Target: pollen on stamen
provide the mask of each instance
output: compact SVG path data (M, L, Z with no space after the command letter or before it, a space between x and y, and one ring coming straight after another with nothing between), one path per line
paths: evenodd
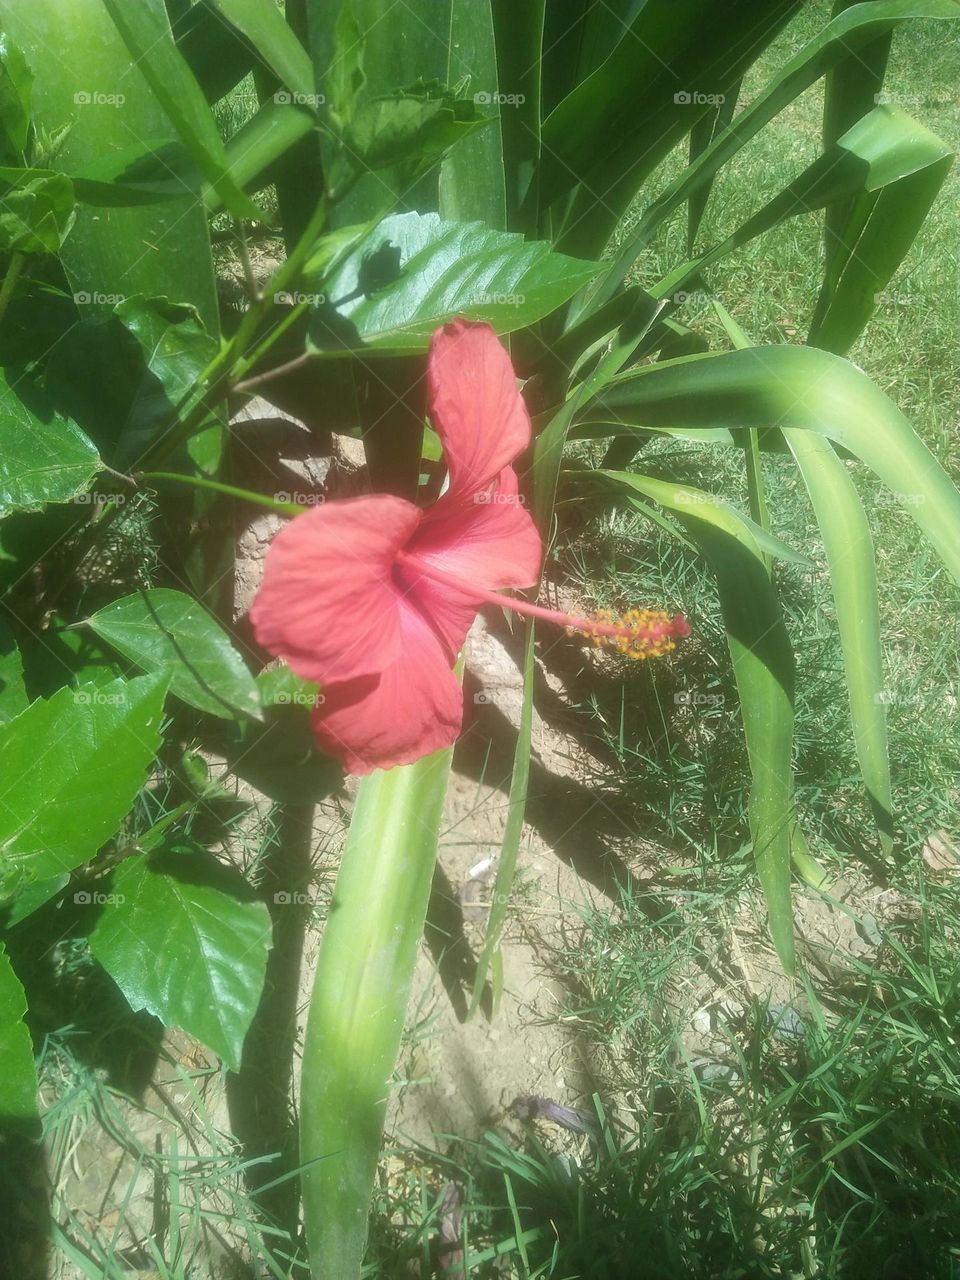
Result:
M594 646L610 648L630 659L641 660L663 656L676 648L675 639L690 635L690 627L681 615L672 616L663 611L643 609L630 609L620 615L608 609L602 609L590 618L585 618L575 627L567 628L569 634L581 632L589 637Z

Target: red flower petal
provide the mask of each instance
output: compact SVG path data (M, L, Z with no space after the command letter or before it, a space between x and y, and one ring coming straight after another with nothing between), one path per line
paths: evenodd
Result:
M442 635L451 657L458 652L479 607L470 591L471 584L487 591L506 587L523 588L536 583L542 557L542 542L533 521L519 500L513 468L506 468L496 490L478 493L473 504L446 506L443 498L427 512L408 545L398 576L411 590L420 607ZM463 592L416 574L407 557L415 557L463 582Z
M339 501L315 508L291 520L275 537L266 559L263 583L249 614L258 643L284 659L299 676L324 685L384 671L397 657L403 646L400 600L392 575L395 558L418 525L422 513L411 504L390 495L377 495Z
M489 326L456 320L437 331L432 338L428 362L428 401L431 417L443 445L450 476L448 495L466 499L484 489L531 443L531 421L517 388L514 372L507 353Z
M411 762L453 743L461 730L463 708L462 690L438 638L413 606L399 606L402 654L379 674L325 687L324 700L313 713L313 730L322 749L341 761L347 771L361 776L377 768L386 769Z

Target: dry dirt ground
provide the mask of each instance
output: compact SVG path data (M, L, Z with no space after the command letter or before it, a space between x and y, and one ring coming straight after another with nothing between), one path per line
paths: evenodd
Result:
M386 1142L392 1149L419 1145L443 1151L454 1138L475 1138L490 1129L517 1135L515 1100L533 1097L577 1107L598 1092L616 1121L616 1047L584 1036L576 1019L566 1016L568 1001L555 959L578 934L585 906L616 911L617 883L658 889L658 869L677 855L637 840L629 809L585 780L604 772L577 737L565 697L565 671L571 662L589 660L570 645L540 665L530 796L509 920L502 946L503 996L495 1017L463 1018L491 897L508 805L507 793L522 686L515 641L498 618L479 621L468 641L465 686L469 716L449 792L428 938L417 968L405 1042L389 1102ZM242 1200L227 1078L211 1054L180 1032L169 1032L152 1076L138 1101L99 1091L62 1116L60 1098L87 1086L65 1075L47 1078L49 1179L54 1189L53 1214L69 1236L91 1235L123 1257L130 1274L151 1274L152 1263L142 1243L153 1234L171 1248L178 1221L164 1157L180 1156L181 1230L192 1277L260 1275L257 1238L241 1229ZM803 1010L800 997L778 969L751 904L725 922L727 944L718 967L675 974L676 1009L664 1013L685 1018L684 1044L692 1060L709 1063L717 1057L716 1014L761 995L774 1006ZM344 441L332 460L313 461L300 425L261 405L248 412L242 429L252 438L259 425L258 412L276 422L267 469L277 488L307 494L360 491L364 484L353 442ZM799 893L797 929L807 960L827 976L842 972L844 956L871 950L845 912L812 893ZM328 893L352 799L349 788L315 809L307 839L317 894ZM253 596L276 517L260 514L248 522L240 536L236 610L242 615ZM292 960L295 991L289 994L294 1078L320 933L315 912L302 934L302 958ZM880 918L900 905L861 885L835 885L831 893ZM87 1273L60 1250L50 1264L52 1274L71 1280ZM281 1096L263 1109L281 1125L289 1118L276 1077L270 1085ZM243 797L265 807L266 799L242 787ZM270 1042L258 1065L270 1073ZM665 908L674 905L668 886L661 891Z

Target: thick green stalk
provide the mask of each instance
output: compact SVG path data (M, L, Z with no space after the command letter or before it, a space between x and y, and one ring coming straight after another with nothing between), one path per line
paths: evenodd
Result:
M368 1214L380 1148L389 1084L400 1046L406 1008L431 887L452 751L447 749L407 766L373 773L362 783L322 940L304 1044L300 1113L304 1216L312 1275L317 1280L357 1280L366 1244Z

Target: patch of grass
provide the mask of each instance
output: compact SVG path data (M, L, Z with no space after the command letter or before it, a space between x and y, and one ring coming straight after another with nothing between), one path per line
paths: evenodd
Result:
M555 959L572 994L567 1015L617 1062L621 1075L609 1085L618 1107L608 1123L599 1104L600 1131L574 1155L531 1134L523 1148L491 1135L471 1155L478 1217L494 1238L513 1235L511 1275L617 1279L642 1275L730 1280L736 1277L816 1277L820 1280L945 1280L960 1273L960 1250L953 1224L960 1179L955 1153L960 1136L960 1094L956 1029L960 1007L960 963L957 959L960 890L921 882L891 920L871 961L851 961L850 984L806 993L786 1006L756 994L710 1002L711 1051L705 1054L692 1033L705 990L693 980L698 963L729 974L738 964L728 933L713 933L704 922L735 908L745 889L717 865L711 885L676 893L677 909L653 926L640 900L625 894L619 914L587 913L579 941L572 940Z

